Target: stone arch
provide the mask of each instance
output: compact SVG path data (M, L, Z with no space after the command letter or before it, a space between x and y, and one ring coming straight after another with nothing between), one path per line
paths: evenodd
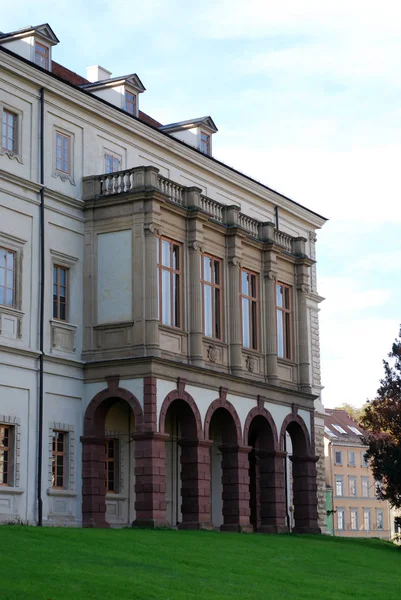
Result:
M293 423L298 425L301 430L303 434L303 438L305 443L305 450L304 455L308 456L312 454L312 450L311 439L306 425L303 419L297 414L291 412L284 420L281 428L279 441L281 450L283 449L284 437L288 427ZM300 448L294 447L294 449L297 454L302 454L302 449ZM297 445L296 440L295 439L295 446Z
M235 425L238 445L241 445L242 441L241 423L237 413L233 405L229 401L224 398L220 397L212 402L207 411L205 418L204 429L204 433L205 439L210 439L210 423L214 412L220 408L224 408L229 412L233 419Z
M162 405L159 417L159 433L165 433L165 423L167 412L171 404L176 400L181 400L187 403L192 411L196 422L197 434L198 440L203 439L202 422L200 413L195 401L191 395L185 391L181 391L177 389L175 389L168 394L165 398Z
M143 429L143 411L139 401L134 394L123 388L110 386L96 394L89 404L85 412L84 421L84 436L104 436L104 421L106 413L118 400L125 400L131 408L135 417L135 431L140 433Z
M248 445L248 439L249 431L252 421L256 416L260 416L264 417L267 421L272 431L273 435L274 445L274 449L277 450L278 448L278 439L277 428L275 424L274 420L271 414L268 410L263 407L257 406L250 410L247 416L244 427L243 440L244 445Z

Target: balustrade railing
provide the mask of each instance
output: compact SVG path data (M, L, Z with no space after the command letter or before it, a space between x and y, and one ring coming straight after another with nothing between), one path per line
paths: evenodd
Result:
M275 228L274 233L274 242L281 246L286 250L290 252L292 251L292 236L281 231Z
M159 189L164 195L168 196L171 201L183 207L184 201L184 193L185 187L173 181L162 176L158 175L158 181Z
M207 197L201 194L200 199L200 206L201 210L208 214L215 220L219 222L223 222L223 205L218 202Z
M239 213L239 226L245 230L251 235L256 238L258 238L259 234L260 222L257 220L246 215L242 213Z
M103 196L113 195L130 191L133 187L134 180L133 179L133 173L132 169L128 170L106 174L100 176L100 195Z

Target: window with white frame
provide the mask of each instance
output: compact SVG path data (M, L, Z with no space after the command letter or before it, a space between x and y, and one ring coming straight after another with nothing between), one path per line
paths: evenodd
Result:
M56 171L69 175L71 172L71 137L61 132L57 131L56 134Z
M349 452L348 450L348 466L355 466L355 451L350 450Z
M363 513L364 525L364 530L366 531L370 531L371 529L371 513L370 509L364 509Z
M361 452L361 466L365 468L367 468L369 465L367 458L367 456L365 452Z
M337 529L340 530L344 530L345 528L345 513L344 509L339 509L341 508L337 509Z
M370 481L369 477L362 477L362 497L369 497L370 495Z
M358 530L358 509L356 508L351 508L350 511L350 529L353 530Z
M18 115L7 109L3 109L2 128L2 149L8 151L12 153L18 153Z
M15 307L16 303L16 252L5 247L0 246L0 305L11 307Z
M357 493L356 486L356 477L349 477L348 483L349 485L349 496L354 497L356 497Z
M342 451L335 451L335 464L338 465L342 465Z
M376 529L379 530L383 530L384 528L384 511L381 509L376 509Z
M200 148L201 152L205 154L210 155L210 135L202 131L201 130L200 139Z
M119 171L121 170L121 157L110 152L105 152L104 157L104 165L105 173L107 174Z
M136 116L136 95L126 90L125 93L125 111L134 116Z
M346 432L341 426L336 424L332 424L331 426L336 429L339 433L344 434L346 434Z
M336 496L343 496L344 494L344 482L343 477L344 476L336 475Z
M49 48L46 46L38 42L35 42L34 56L34 60L35 64L45 69L49 70Z

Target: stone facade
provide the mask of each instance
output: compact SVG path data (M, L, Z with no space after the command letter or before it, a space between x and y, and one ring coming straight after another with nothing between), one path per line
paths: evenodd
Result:
M165 127L138 110L139 95L145 90L136 74L125 78L112 95L113 82L89 82L51 62L51 46L58 42L48 25L0 38L0 55L6 82L0 93L1 109L19 121L15 151L0 154L0 247L14 257L15 299L0 306L0 430L10 458L0 491L0 519L91 527L134 525L140 527L219 528L226 531L317 532L324 526L322 491L324 462L320 460L322 424L318 312L315 235L325 219L212 158L197 143L218 131L210 117ZM21 37L34 48L36 38L49 45L49 66L44 69L33 64L32 55L21 54ZM66 313L60 314L60 272L66 274ZM124 112L124 92L136 94L135 114ZM60 143L66 143L68 157L60 167ZM107 78L107 69L96 69ZM204 271L211 266L213 278Z

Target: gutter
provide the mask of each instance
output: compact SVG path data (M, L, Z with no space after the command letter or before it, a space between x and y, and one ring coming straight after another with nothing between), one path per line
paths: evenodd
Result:
M40 164L40 231L39 235L40 255L40 279L39 302L40 307L39 320L39 384L38 407L38 427L37 484L38 526L42 526L43 522L42 476L43 442L43 411L44 389L44 319L45 273L45 242L44 238L45 232L44 207L44 195L45 191L44 186L44 89L43 86L40 90L40 146L39 150Z

